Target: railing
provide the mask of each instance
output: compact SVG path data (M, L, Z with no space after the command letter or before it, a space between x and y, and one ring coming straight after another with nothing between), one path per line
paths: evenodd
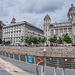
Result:
M41 61L37 63L36 67L36 71L37 75L45 75L45 68L44 63L47 63L51 65L49 62ZM54 75L57 75L57 66L58 66L60 65L55 65L54 68ZM43 63L43 66L41 66L41 74L39 74L39 69L38 68L40 63ZM63 75L65 75L65 67L63 65L62 74ZM51 74L50 73L50 75L51 75Z

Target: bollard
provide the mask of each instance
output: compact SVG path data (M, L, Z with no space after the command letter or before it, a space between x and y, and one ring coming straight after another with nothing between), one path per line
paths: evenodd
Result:
M3 50L2 52L2 57L3 55Z
M71 69L74 69L74 59L72 59L71 64Z
M13 53L13 59L15 59L14 52Z
M20 60L20 54L18 54L19 62Z
M65 69L63 67L62 71L62 75L65 75Z
M59 59L57 57L57 66L59 69Z
M34 64L36 64L36 57L34 55Z
M56 66L54 69L54 75L56 75Z
M41 75L45 75L44 66L41 66Z
M8 52L9 57L10 59L10 52Z
M4 52L5 54L5 58L6 56L6 51Z
M25 55L26 63L27 61L27 55Z
M46 57L44 57L44 61L46 62ZM43 64L46 66L46 63Z

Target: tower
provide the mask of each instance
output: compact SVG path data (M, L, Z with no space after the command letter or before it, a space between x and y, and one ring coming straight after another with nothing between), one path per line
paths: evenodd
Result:
M72 27L72 42L74 46L75 44L75 7L72 3L68 13L68 21L71 23Z
M72 25L74 21L75 23L75 8L73 4L72 3L68 13L68 21L71 22L72 22Z
M49 14L47 14L44 19L44 38L45 36L47 40L45 44L45 45L50 43L48 41L49 31L49 26L51 23L51 18L47 15Z
M3 35L3 26L5 26L5 24L3 24L3 23L0 19L0 39L2 39Z

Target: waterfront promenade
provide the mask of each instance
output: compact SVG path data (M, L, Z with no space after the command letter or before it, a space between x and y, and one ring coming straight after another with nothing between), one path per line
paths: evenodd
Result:
M22 68L20 68L17 66L11 63L12 62L11 59L8 59L1 56L0 56L0 75L35 75L31 73L29 73L23 70L22 70ZM12 61L15 62L15 60ZM18 64L18 63L15 63L15 64ZM8 60L10 60L9 62ZM10 61L11 61L11 62Z
M6 62L8 62L8 65L7 66L11 64L20 69L19 70L22 70L19 72L16 71L17 69L16 68L14 69L15 71L14 71L15 75L36 75L36 65L34 64L27 63L22 61L19 61L14 59L11 59L11 58L5 57L0 55L0 59ZM13 71L9 72L10 70L9 69L13 69L13 66L10 67L10 68L8 67L8 68L6 68L7 70L4 69L3 68L2 69L0 64L0 75L14 75L14 74L11 73ZM54 75L54 69L55 67L48 67L48 66L45 67L45 75ZM65 75L75 75L75 70L74 69L65 69ZM62 75L62 68L57 68L57 75ZM42 75L40 74L40 66L39 66L39 75ZM7 70L9 70L8 72ZM11 63L9 64L9 63ZM22 73L22 72L24 72ZM8 69L9 68L9 69ZM21 73L21 74L20 73ZM24 73L24 74L23 74Z
M52 47L54 48L48 47L36 47L33 48L29 47L31 48L27 47L19 47L21 48L17 47L9 47L5 46L7 47L0 47L0 68L1 72L0 70L1 75L6 75L6 74L8 75L15 75L13 74L18 75L20 75L20 73L23 75L36 75L36 57L37 59L39 55L39 57L41 56L43 61L44 57L45 58L47 62L51 63L52 64L54 65L45 64L45 75L54 75L54 70L55 66L54 66L55 64L60 65L56 67L58 68L57 71L57 75L62 75L63 65L65 66L65 75L74 75L75 73L75 66L74 68L75 60L74 62L75 58L75 47ZM32 58L32 63L29 63L28 55L29 56L33 57ZM41 68L39 65L39 75L41 72ZM45 51L44 52L44 48L47 50ZM5 74L3 73L7 73ZM66 60L68 61L65 61Z

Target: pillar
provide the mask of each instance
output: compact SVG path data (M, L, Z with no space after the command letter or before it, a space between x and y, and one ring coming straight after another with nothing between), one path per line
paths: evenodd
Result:
M57 58L57 66L59 69L59 58Z
M43 66L41 66L41 75L45 75L45 71Z
M36 64L36 57L34 55L34 64Z
M46 62L46 57L44 57L44 62ZM46 66L46 63L43 64Z
M71 64L71 69L74 69L74 59L72 59Z
M10 52L8 52L9 57L10 59Z
M54 69L54 75L56 75L56 66Z
M18 54L19 62L20 60L20 54Z
M3 50L1 54L2 54L3 57Z
M6 51L4 52L5 54L5 58L6 56Z
M14 52L13 53L13 59L15 59Z
M27 55L25 55L25 59L27 63Z
M65 69L63 67L62 71L62 75L65 75Z

